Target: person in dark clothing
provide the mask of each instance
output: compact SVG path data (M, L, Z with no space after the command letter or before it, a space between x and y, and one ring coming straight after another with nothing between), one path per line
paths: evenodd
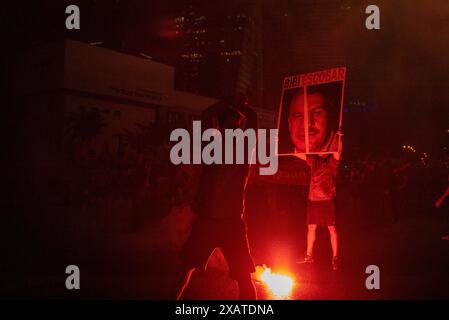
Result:
M230 269L230 276L238 283L240 299L256 299L256 294L251 275L255 269L248 245L246 227L243 217L245 210L245 193L250 167L249 156L243 164L219 164L203 165L202 172L196 197L191 207L197 216L188 239L181 250L180 258L181 262L178 270L172 292L175 299L180 299L193 271L198 268L204 268L210 255L216 247L220 247ZM208 128L216 128L223 134L225 129L257 129L257 115L242 98L239 97L230 101L219 102L204 111L201 116L202 125Z

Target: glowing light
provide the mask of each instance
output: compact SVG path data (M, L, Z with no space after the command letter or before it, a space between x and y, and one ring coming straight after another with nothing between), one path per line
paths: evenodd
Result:
M413 146L407 145L403 145L402 148L407 151L407 150L412 152L415 153L416 151L416 150Z
M182 22L184 21L184 17L180 17L182 18L177 18L173 19L169 18L160 19L157 23L156 28L157 34L162 38L169 40L173 40L178 38L182 36L183 35L182 26Z
M293 279L289 276L284 274L277 273L273 273L270 268L265 265L261 266L256 266L256 278L265 284L275 299L286 299L290 298L292 291L294 283Z

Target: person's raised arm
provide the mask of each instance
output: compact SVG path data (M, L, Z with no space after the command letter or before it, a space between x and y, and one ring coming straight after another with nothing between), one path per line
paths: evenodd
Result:
M227 104L226 104L221 101L220 101L205 109L201 114L201 121L203 125L207 128L216 127L216 123L215 125L214 120L219 115L227 108L228 108Z
M435 203L435 207L440 208L442 204L445 199L445 198L449 196L449 185L446 190L441 196L440 199L439 197Z
M238 112L239 111L245 116L246 120L246 129L250 128L256 130L258 127L258 122L257 113L252 109L248 106L244 105L238 108Z
M339 151L333 153L334 157L337 161L340 161L341 159L341 155L343 151L342 149L343 149L342 137L343 135L341 131L341 129L339 129L336 133L336 134L338 138L338 146L337 150Z
M258 119L257 114L251 107L246 96L240 93L238 93L233 96L224 100L230 105L230 107L234 109L238 112L244 117L245 117L246 121L245 129L251 128L256 130L258 127Z

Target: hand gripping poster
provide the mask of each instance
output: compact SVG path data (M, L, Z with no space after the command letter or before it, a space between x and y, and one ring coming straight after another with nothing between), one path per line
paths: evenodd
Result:
M284 78L278 119L278 155L325 154L340 152L340 135L337 134L342 124L343 101L346 72L345 66L321 71L291 76Z

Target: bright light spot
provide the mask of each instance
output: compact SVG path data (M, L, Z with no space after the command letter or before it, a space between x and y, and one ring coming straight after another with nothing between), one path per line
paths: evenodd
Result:
M151 56L144 53L140 53L141 56L148 59L152 60L152 57Z
M416 152L416 150L413 146L407 145L403 145L402 148L406 150L408 150L414 153Z
M273 273L270 268L266 267L266 265L261 266L256 266L256 279L264 283L271 293L275 299L286 299L290 298L290 295L292 291L294 283L293 279L289 276L284 274L277 273Z

